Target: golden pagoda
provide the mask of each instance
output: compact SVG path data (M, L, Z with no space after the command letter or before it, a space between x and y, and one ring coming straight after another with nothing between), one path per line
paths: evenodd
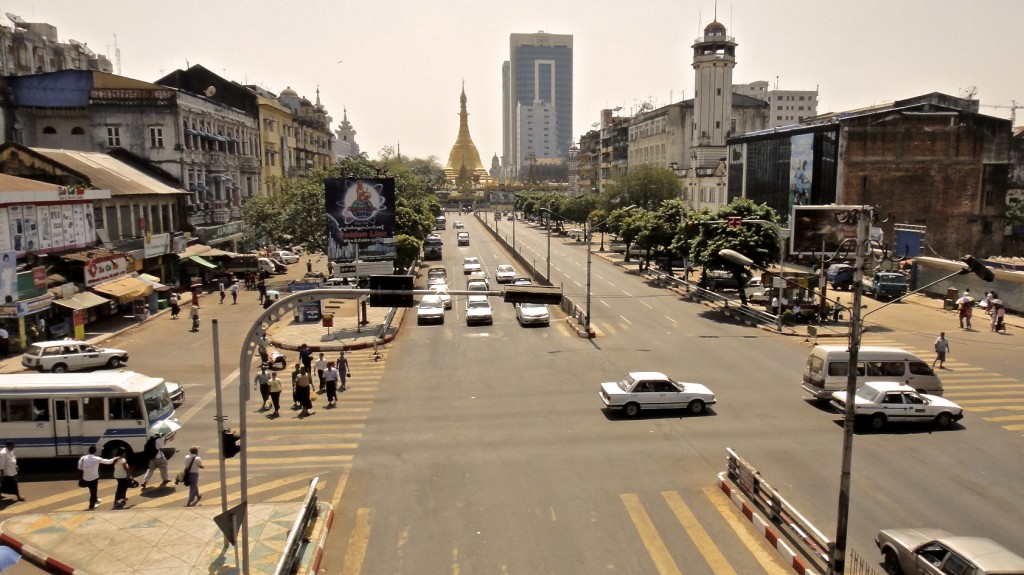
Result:
M489 183L491 178L481 161L479 153L470 136L468 125L467 98L464 91L464 82L460 99L461 104L459 133L456 142L451 150L445 170L445 177L449 181L480 183Z

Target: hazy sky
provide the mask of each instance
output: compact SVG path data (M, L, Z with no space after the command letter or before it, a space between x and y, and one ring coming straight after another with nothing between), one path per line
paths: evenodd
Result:
M260 85L276 93L289 86L312 101L319 85L322 102L337 123L346 107L362 150L375 159L382 146L400 144L403 156L436 156L444 164L457 135L460 85L465 79L471 135L487 168L493 154L501 152L501 65L509 56L509 33L544 32L574 35L574 126L576 139L598 121L600 109L622 106L624 115L646 100L657 106L692 97L694 79L690 46L714 15L714 0L524 0L489 2L482 0L293 0L289 2L218 0L159 2L147 0L23 0L0 2L0 8L31 22L47 22L57 27L60 40L76 39L109 56L118 72L114 51L116 37L122 75L149 81L189 64L200 64L232 81ZM841 111L937 91L955 95L974 86L982 104L1024 103L1024 0L735 0L718 2L718 18L738 44L734 83L766 80L784 89L819 89L819 112ZM1009 109L982 107L982 113L1009 118ZM1024 123L1024 110L1019 111L1017 124Z

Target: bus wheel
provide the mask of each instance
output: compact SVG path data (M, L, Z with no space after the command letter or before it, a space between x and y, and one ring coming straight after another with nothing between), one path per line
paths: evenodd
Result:
M103 446L101 457L105 459L109 459L115 456L115 453L118 448L124 448L126 459L132 455L133 451L129 445L122 441L111 441Z

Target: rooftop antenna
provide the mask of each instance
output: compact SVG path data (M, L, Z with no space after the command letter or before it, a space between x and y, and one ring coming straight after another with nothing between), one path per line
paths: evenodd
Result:
M116 68L117 72L117 75L122 75L121 60L121 56L120 51L118 45L116 32L114 35L115 59Z

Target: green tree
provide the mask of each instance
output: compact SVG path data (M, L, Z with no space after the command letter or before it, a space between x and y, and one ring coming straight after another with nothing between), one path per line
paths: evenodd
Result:
M778 258L777 213L765 204L756 204L746 198L740 198L714 212L703 212L692 217L693 225L685 227L680 233L689 237L689 252L693 260L703 268L702 280L706 278L707 270L728 270L743 288L749 275L743 267L728 261L718 254L722 249L731 249L751 259L757 267L767 267ZM754 223L746 223L738 227L728 227L727 222L729 217L739 217L745 220L761 220L772 222L776 226ZM741 303L746 304L745 290L740 289ZM680 243L678 235L674 245Z
M1008 225L1020 225L1024 224L1024 201L1010 201L1006 211L1006 220Z
M655 167L647 165L640 165L616 176L610 183L606 198L607 206L612 208L633 205L641 209L651 211L657 210L664 201L683 198L682 187L679 179L671 169Z

